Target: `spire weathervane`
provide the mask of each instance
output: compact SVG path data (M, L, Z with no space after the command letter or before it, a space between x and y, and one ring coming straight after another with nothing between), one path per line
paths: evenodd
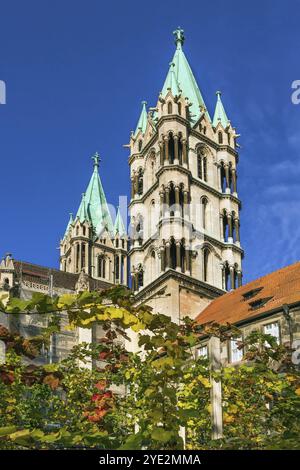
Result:
M93 157L92 155L92 159L94 163L94 167L95 169L99 167L99 164L101 160L99 155L97 151L94 155Z
M184 35L184 31L179 25L178 27L173 33L173 34L175 38L175 43L177 47L177 48L181 48L183 44L185 39Z

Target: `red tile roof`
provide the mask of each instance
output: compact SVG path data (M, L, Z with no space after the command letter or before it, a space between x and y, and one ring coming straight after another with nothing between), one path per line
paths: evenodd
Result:
M214 322L221 324L229 323L234 324L244 321L250 320L255 317L281 307L284 303L289 305L300 302L300 262L296 263L257 279L247 284L217 298L196 317L196 321L200 324L204 324Z

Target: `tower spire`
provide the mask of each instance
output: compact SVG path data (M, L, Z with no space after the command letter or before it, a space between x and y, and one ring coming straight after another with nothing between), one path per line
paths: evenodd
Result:
M213 123L212 123L214 127L217 127L218 123L220 122L225 130L229 123L229 121L225 111L221 98L221 93L222 92L218 91L216 93L217 97L217 101L214 115L213 119Z
M142 101L141 103L142 105L142 109L137 125L134 135L137 135L140 129L144 135L145 132L147 123L147 112L146 107L147 103L146 101Z

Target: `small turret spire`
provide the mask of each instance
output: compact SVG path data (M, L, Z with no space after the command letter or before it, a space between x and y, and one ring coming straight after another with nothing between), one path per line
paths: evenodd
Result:
M216 127L220 121L224 129L226 128L229 123L229 121L224 108L221 98L221 93L222 92L218 91L216 93L217 97L217 101L214 115L213 120L213 126Z
M177 49L181 49L183 45L185 38L184 34L184 30L179 26L178 27L173 33L175 39L175 43L177 47Z
M135 130L134 135L137 135L140 129L144 135L145 132L147 123L147 112L146 107L147 103L146 101L142 101L141 103L142 105L142 109L138 122L137 126Z

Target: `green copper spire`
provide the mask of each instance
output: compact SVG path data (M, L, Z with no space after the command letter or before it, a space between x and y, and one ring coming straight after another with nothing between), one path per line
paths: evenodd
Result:
M94 165L94 170L85 194L82 199L77 215L81 221L86 220L90 221L94 230L97 235L103 231L106 228L111 235L113 234L113 224L102 185L98 170L100 158L97 152L92 158Z
M137 134L141 129L142 133L145 133L147 122L147 114L146 107L147 103L146 101L142 101L142 109L138 122L134 135L138 135Z
M89 221L89 218L86 205L86 196L84 192L82 195L82 197L81 204L80 204L76 217L77 218L82 222Z
M229 123L223 104L221 100L221 93L222 92L218 91L216 93L217 97L217 101L213 120L213 126L216 127L220 121L224 129L226 128Z
M179 86L175 73L175 63L171 61L169 71L167 75L164 87L165 87L167 91L171 91L174 97L180 95L180 90Z
M185 98L188 98L192 104L189 108L192 122L196 122L199 118L201 114L200 107L206 108L203 98L192 71L184 53L182 49L184 41L184 32L179 26L174 32L176 46L176 50L172 60L173 66L170 68L163 87L162 94L163 98L167 94L170 80L170 74L174 68L174 73L178 86ZM205 112L208 119L211 120L207 110Z
M114 226L114 235L118 235L117 234L121 237L126 236L126 232L124 224L121 216L119 206L118 209L117 214Z
M65 238L66 237L73 222L73 215L71 212L70 215L66 230L63 238Z

